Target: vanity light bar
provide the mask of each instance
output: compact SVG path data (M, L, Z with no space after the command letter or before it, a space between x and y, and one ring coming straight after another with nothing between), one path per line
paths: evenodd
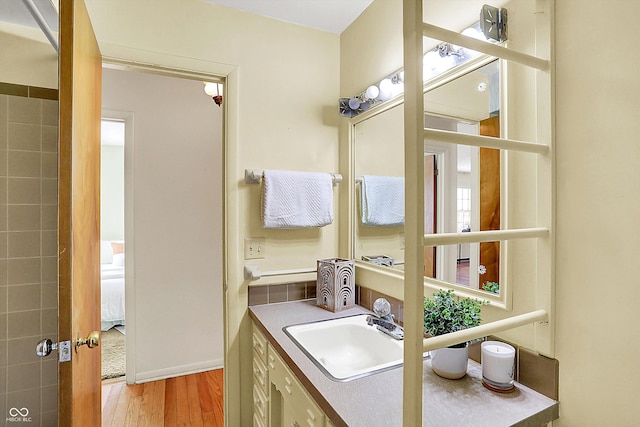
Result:
M492 56L515 62L530 67L538 69L543 71L548 69L550 61L530 55L487 42L479 40L427 23L423 23L423 36L443 41L479 52Z
M465 243L474 243L533 238L541 238L548 237L550 231L546 228L528 228L526 229L493 230L458 233L446 233L428 234L424 236L424 246L451 245Z
M475 339L480 338L503 331L533 323L548 321L548 313L544 310L536 310L531 312L492 322L475 327L455 332L423 339L423 351L426 352L432 350L446 347Z
M539 154L546 154L550 148L547 145L508 139L476 135L465 134L449 131L424 128L424 136L425 140L433 141L442 143L459 144L471 146L493 148L518 151Z

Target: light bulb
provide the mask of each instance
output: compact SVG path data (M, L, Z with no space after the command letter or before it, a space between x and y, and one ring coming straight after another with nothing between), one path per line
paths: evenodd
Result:
M210 96L218 95L218 86L216 83L212 83L208 82L210 83L206 83L204 89L205 93Z
M466 29L460 33L465 36L473 38L479 40L486 41L485 37L481 32L476 29L472 27L470 27Z
M386 100L392 97L392 87L393 85L390 79L386 78L381 81L379 85L380 89L379 98L382 100Z
M350 108L353 110L357 110L360 106L360 101L356 98L351 98L348 103Z
M400 94L404 91L404 84L403 82L399 82L397 83L392 85L391 90L391 97L394 97Z
M377 86L373 85L372 85L368 87L365 93L366 98L372 100L378 97L380 91Z
M435 70L438 68L438 64L440 60L440 56L437 50L431 50L424 55L423 60L423 68L427 70Z

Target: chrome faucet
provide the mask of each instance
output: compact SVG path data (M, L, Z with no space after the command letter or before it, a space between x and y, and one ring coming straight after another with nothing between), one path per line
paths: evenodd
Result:
M391 307L389 302L383 298L378 298L373 305L373 310L376 316L369 315L366 319L368 325L372 326L376 326L377 329L397 340L402 340L404 337L404 333L403 328L396 324L393 316L390 312Z

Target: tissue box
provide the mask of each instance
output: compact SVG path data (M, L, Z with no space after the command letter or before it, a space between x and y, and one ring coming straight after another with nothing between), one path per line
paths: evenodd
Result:
M317 305L330 311L335 312L355 306L355 274L354 263L352 260L337 258L317 260Z

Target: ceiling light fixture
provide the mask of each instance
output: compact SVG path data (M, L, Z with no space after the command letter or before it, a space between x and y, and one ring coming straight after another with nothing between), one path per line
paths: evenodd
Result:
M210 95L216 104L216 105L221 106L223 102L223 86L221 83L203 82L205 84L204 89L205 92L209 97Z

